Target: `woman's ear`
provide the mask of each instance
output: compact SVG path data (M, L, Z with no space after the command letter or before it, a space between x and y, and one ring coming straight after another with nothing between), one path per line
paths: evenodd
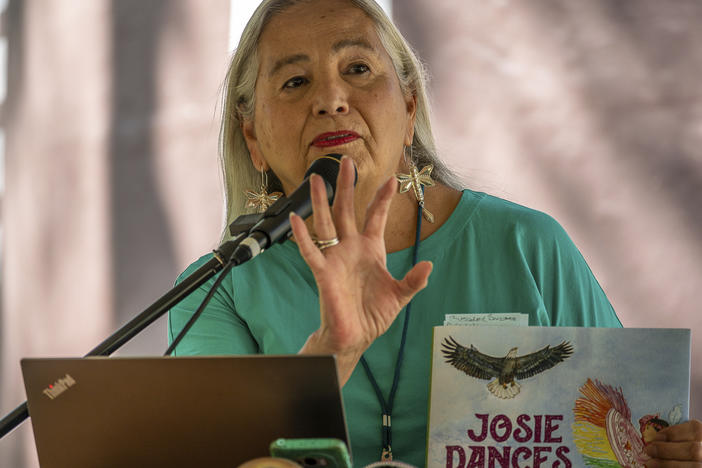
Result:
M414 127L416 116L417 102L416 95L412 94L406 102L407 103L408 123L405 139L405 146L411 146L413 141L414 131Z
M256 137L254 124L253 120L247 119L243 119L241 122L240 127L249 152L252 163L257 171L268 171L269 167L259 148L258 141Z

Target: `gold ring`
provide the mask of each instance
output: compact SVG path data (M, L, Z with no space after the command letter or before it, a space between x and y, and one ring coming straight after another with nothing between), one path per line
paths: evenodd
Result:
M315 239L314 242L317 247L321 251L325 249L336 245L340 243L338 237L336 237L329 239L325 240Z

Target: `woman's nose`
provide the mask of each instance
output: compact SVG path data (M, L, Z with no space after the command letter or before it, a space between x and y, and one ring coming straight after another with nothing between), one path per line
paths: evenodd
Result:
M347 91L342 79L324 79L318 83L313 103L313 114L318 116L342 114L346 114L349 109Z

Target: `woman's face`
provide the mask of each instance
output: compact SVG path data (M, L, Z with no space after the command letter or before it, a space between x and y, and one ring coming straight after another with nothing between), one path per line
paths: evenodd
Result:
M295 5L274 17L265 28L259 42L259 67L255 92L255 107L253 119L243 122L243 132L256 169L272 169L282 182L285 192L289 193L301 183L306 170L314 160L328 153L342 153L354 159L359 175L357 193L369 199L378 187L396 171L402 158L403 146L412 143L415 103L413 96L403 96L398 79L389 56L382 45L371 21L364 13L343 0L316 0Z

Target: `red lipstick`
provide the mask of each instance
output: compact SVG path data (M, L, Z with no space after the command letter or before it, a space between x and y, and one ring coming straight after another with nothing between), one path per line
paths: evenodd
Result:
M319 147L328 147L342 145L358 139L359 135L353 131L345 130L330 132L323 133L315 137L311 144L312 146Z

